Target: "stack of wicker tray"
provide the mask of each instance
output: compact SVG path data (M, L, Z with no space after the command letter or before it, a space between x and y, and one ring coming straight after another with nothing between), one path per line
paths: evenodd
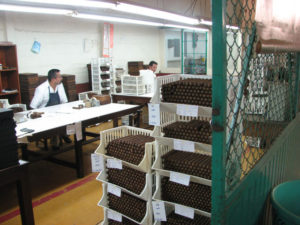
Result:
M69 102L71 101L75 101L77 100L77 96L75 80L75 75L62 74L63 79L62 82L63 82L64 88Z
M20 74L19 75L20 87L21 95L21 99L22 103L27 105L27 108L29 108L30 103L34 95L35 90L36 88L39 84L38 79L39 81L38 74L34 73L22 73Z

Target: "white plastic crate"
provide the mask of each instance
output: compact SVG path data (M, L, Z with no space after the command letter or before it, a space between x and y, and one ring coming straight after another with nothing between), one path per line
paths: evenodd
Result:
M132 95L141 95L145 94L146 90L144 85L133 86L129 86L124 84L122 86L122 90L123 94Z
M150 101L151 103L155 104L159 104L161 101L161 89L162 85L183 79L195 78L198 79L212 79L212 76L206 75L200 75L182 74L171 74L173 75L168 75L164 76L156 77L154 83L154 95Z
M144 188L140 194L137 194L123 187L116 185L112 183L110 183L118 187L123 191L129 194L147 201L150 198L148 197L153 195L151 195L152 181L152 175L151 173L147 173L145 174L146 178L145 180L146 182ZM109 183L107 179L107 174L106 170L102 170L98 175L96 179L97 180L107 184Z
M124 75L122 78L122 83L129 86L131 85L133 86L140 85L144 85L143 78L142 76L136 76Z
M168 176L169 178L171 171L163 169L162 162L162 157L173 149L174 149L174 139L170 138L158 137L156 137L156 145L155 160L152 166L152 168L160 174L164 176ZM195 143L195 153L197 154L210 155L211 157L211 150L212 146L210 145L205 144L201 143ZM186 174L190 176L190 181L197 183L203 184L209 186L211 186L211 180L210 180L192 175L188 174Z
M126 75L122 76L122 92L123 94L132 95L141 95L145 94L145 85L142 76L135 76Z
M102 197L98 203L98 206L102 207L106 210L105 211L109 210L116 212L122 215L122 217L125 217L138 224L143 225L147 225L152 224L152 203L149 198L149 200L146 204L146 212L144 218L143 217L142 221L137 221L121 213L111 209L109 209L108 203L107 192L107 184L104 184L103 182L102 187L103 193ZM108 219L106 213L105 213L104 220L101 224L103 225L107 225L108 223Z
M113 140L127 136L132 135L140 135L153 136L153 132L149 130L138 128L126 126L122 126L115 128L111 129L100 132L100 140L101 140L100 144L96 150L95 153L103 155L104 158L113 158L115 157L107 156L106 153L106 148L109 143ZM154 153L155 143L154 141L145 144L145 154L142 160L139 165L137 165L124 161L122 161L123 164L129 167L146 173L150 172L152 163L154 160Z
M170 204L167 202L163 201L165 204L166 217L173 211L175 211L175 204ZM160 221L156 221L155 219L154 224L155 225L161 225L161 222ZM198 215L202 215L203 216L202 214L197 211L194 211L194 213ZM209 218L211 217L207 215L206 217L210 217Z
M162 200L161 187L161 177L164 175L160 175L157 171L155 181L156 185L156 189L153 195L153 200L157 201L161 201L165 202L165 205L169 205L173 207L175 207L175 205L180 205L180 204L172 202ZM211 214L212 213L201 210L193 208L188 206L182 205L183 206L188 207L193 209L196 214L202 215L207 217L211 217ZM168 177L170 176L166 176L164 177Z

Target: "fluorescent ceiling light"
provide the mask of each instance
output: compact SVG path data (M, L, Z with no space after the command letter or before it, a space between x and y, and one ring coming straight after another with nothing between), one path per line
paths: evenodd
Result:
M49 14L66 15L74 13L70 10L56 9L46 8L42 8L23 6L18 6L12 5L0 4L0 11L5 11L22 12L34 13Z
M195 25L199 24L199 20L194 18L179 15L174 13L170 13L165 11L158 10L145 7L137 6L130 4L122 3L118 2L117 4L105 2L98 1L82 0L18 0L21 1L26 2L50 4L61 5L79 6L83 7L100 8L107 8L128 13L136 14L150 17L174 21L186 24Z
M163 11L159 10L152 9L144 7L138 6L133 5L124 3L117 3L116 10L121 11L128 13L138 14L140 15L157 18L174 21L182 23L194 25L199 24L199 20L197 19L192 18L183 16L176 14Z
M200 23L204 25L212 26L212 21L208 21L201 19Z
M210 30L203 28L199 28L195 27L185 26L170 24L166 24L163 26L168 27L170 27L183 29L187 29L197 31L201 31L206 32Z
M212 24L212 21L209 21L201 19L200 23L204 25L212 26L213 22ZM227 25L226 26L227 29L238 30L239 28L240 27Z
M81 13L73 15L73 17L78 18L88 19L104 21L111 22L118 22L123 23L136 24L152 26L164 26L164 24L160 23L151 22L138 20L129 19L116 17L100 16L98 15L86 14L82 14Z
M82 0L18 0L24 2L40 3L49 4L62 5L79 6L83 7L102 8L114 8L117 6L113 3L103 2L96 1Z
M239 30L239 27L235 26L226 25L226 28L234 30Z

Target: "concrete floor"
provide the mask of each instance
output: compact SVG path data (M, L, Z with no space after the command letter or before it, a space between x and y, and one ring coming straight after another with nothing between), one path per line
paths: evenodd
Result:
M103 218L103 210L97 204L101 197L102 193L101 183L95 180L97 173L91 173L90 153L93 153L100 143L96 142L83 146L84 154L85 177L81 179L77 179L75 170L45 161L42 161L32 164L30 168L30 182L32 194L35 222L36 225L90 225L99 223ZM17 194L14 185L0 188L0 224L7 225L16 225L21 224L21 221L18 209ZM89 129L95 132L102 130L112 128L112 123L110 122ZM71 161L75 161L74 152L72 151L59 155L59 158Z

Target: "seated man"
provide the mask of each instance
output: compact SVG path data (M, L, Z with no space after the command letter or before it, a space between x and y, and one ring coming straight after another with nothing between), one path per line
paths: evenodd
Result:
M62 77L60 73L60 70L56 69L51 69L48 73L48 78L45 82L41 84L36 88L34 96L31 102L30 107L34 109L66 103L68 102L67 98L62 82ZM56 137L51 139L51 143L54 149L58 149L58 138ZM66 143L70 143L72 142L70 138L66 136L62 136L62 137Z
M51 69L48 73L48 80L47 80L36 88L34 96L31 102L30 107L34 109L50 106L56 105L68 102L64 88L62 82L62 76L60 75L60 71L57 69Z

